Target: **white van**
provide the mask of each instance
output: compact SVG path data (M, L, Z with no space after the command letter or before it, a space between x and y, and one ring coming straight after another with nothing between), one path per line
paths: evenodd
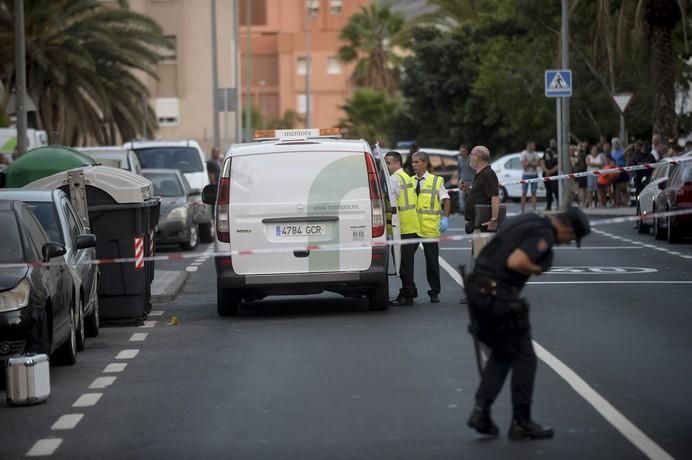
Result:
M126 170L138 175L143 176L142 168L136 155L133 151L119 146L94 146L92 147L76 147L75 149L89 156L102 166L108 166Z
M335 139L332 130L303 129L259 132L255 136L269 136L268 140L231 146L225 157L219 185L209 185L203 192L203 201L216 205L216 252L227 253L215 256L218 314L237 315L242 300L258 300L270 295L309 294L331 291L350 297L367 296L372 310L387 310L389 297L388 274L390 255L389 239L396 238L397 224L390 229L387 224L389 205L387 170L379 152L374 155L366 141Z

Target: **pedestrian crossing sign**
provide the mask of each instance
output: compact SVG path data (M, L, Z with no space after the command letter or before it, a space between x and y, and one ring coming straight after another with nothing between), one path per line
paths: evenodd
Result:
M545 70L545 97L572 97L572 75L570 70L564 69L562 70Z

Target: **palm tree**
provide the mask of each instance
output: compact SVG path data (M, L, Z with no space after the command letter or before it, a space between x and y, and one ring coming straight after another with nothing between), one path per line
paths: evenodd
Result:
M115 5L107 6L97 0L34 0L25 4L25 19L28 93L36 105L36 127L48 131L52 142L74 145L91 141L107 144L135 137L141 130L145 112L149 115L146 121L148 133L156 129L156 122L152 108L145 106L148 95L147 89L136 75L135 71L155 76L160 50L171 46L158 25L149 17L130 11L126 0L119 0ZM13 0L0 0L0 78L8 89L14 85L14 27L12 22ZM0 111L5 109L7 102L7 96L0 103Z
M347 24L341 31L340 38L348 43L339 49L339 58L346 63L357 62L351 79L355 85L385 90L391 94L398 88L399 76L399 64L400 58L394 50L399 41L398 35L404 25L404 18L391 10L391 1L382 1L376 0L367 7L362 7L360 12L352 16Z

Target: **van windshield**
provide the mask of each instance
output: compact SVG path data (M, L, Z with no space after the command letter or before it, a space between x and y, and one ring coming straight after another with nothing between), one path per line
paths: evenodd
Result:
M153 147L137 149L135 151L141 165L145 169L177 169L184 173L203 172L204 168L198 152L195 148L187 147Z
M14 212L0 212L0 239L3 243L0 252L0 263L7 263L23 261L23 251L18 226Z

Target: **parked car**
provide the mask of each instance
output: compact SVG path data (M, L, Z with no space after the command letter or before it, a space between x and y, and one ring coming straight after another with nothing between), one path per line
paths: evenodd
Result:
M142 167L137 156L132 150L117 146L98 146L94 147L79 147L75 149L86 154L94 159L100 165L113 167L126 170L138 175L142 175Z
M99 315L98 286L99 270L98 265L93 263L96 258L96 237L88 232L70 200L62 190L57 189L52 191L17 189L0 189L0 199L20 200L26 203L36 216L46 232L50 241L58 242L64 246L66 250L64 257L66 266L70 274L77 307L77 346L79 351L85 348L85 337L96 337L99 332Z
M51 241L35 215L25 203L15 200L0 200L0 264L4 264L0 269L0 360L4 361L11 357L28 352L45 353L66 364L75 364L77 357L77 341L78 313L75 306L71 273L59 264L65 261L66 248L58 242ZM48 266L39 262L52 262Z
M491 162L492 169L496 172L500 184L500 199L502 203L512 199L520 200L521 196L522 185L518 183L507 185L501 185L510 182L516 182L522 180L523 170L520 160L521 152L515 152L503 156ZM537 191L537 197L545 197L546 193L544 183L539 181ZM541 158L544 152L536 152ZM539 171L539 178L542 174Z
M352 297L368 297L371 310L386 310L389 305L388 274L390 251L387 241L390 237L386 220L388 188L388 174L382 158L373 156L366 141L336 139L311 133L318 130L278 130L277 137L245 144L234 144L225 155L223 171L219 184L207 186L203 191L203 199L208 204L216 204L216 247L217 306L219 315L236 315L242 301L258 300L270 295L314 294L329 291ZM292 248L319 244L366 245L362 249L288 250ZM249 252L239 256L231 254L231 249Z
M156 234L156 244L180 244L183 249L192 251L198 244L198 226L200 221L204 216L204 210L197 204L194 198L200 194L199 189L191 189L188 182L179 170L173 169L143 169L144 177L152 181L155 195L161 198L160 214Z
M687 210L692 210L692 163L686 162L680 164L672 171L667 179L658 183L658 187L662 191L656 196L655 211L661 213L670 211ZM692 236L692 214L683 214L683 215L654 218L654 235L656 239L666 239L671 243L677 242L683 237Z
M198 143L192 139L183 141L143 141L126 143L124 147L134 150L141 164L144 169L177 169L184 175L193 190L201 190L210 183L208 175L204 153ZM209 243L214 241L213 223L211 207L202 204L201 197L196 197L198 204L202 206L203 214L198 223L199 238L202 243Z

